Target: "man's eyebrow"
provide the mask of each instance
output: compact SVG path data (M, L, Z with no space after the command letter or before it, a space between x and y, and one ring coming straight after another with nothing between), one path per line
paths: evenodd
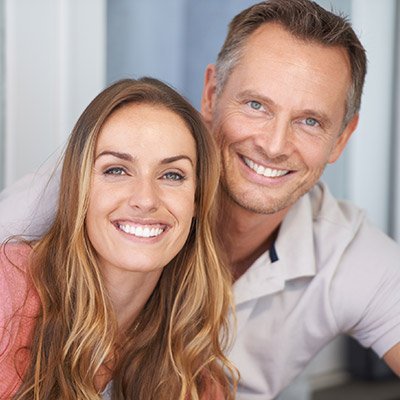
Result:
M127 161L133 161L134 158L128 153L119 152L107 150L106 151L102 151L101 153L97 155L96 160L100 157L103 156L110 155L117 158Z
M251 90L244 90L238 94L238 96L240 99L255 100L259 100L270 105L275 105L276 103L270 98L259 93L255 92Z
M332 122L328 116L323 112L321 112L317 110L305 109L307 110L302 110L302 114L306 115L305 116L317 119L319 122L327 128L331 127L332 123Z

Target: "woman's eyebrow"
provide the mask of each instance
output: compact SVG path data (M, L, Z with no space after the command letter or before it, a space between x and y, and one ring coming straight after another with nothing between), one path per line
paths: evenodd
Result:
M161 164L168 164L179 160L184 159L188 160L192 165L193 166L194 164L192 160L189 156L185 155L176 155L178 156L174 156L166 158L162 160L161 159Z
M110 155L117 158L127 161L131 161L130 162L134 161L134 157L128 153L118 152L116 151L106 150L101 152L101 153L97 155L96 160L102 156L105 156ZM160 161L160 164L168 164L182 159L186 159L187 160L194 166L194 164L192 160L189 156L183 154L165 158Z
M98 156L97 154L96 161L100 156L110 155L123 160L128 161L133 161L133 157L128 153L124 153L120 152L105 150L107 151L102 151Z

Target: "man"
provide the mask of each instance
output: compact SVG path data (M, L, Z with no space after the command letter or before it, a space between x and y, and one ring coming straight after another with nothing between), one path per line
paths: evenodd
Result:
M229 356L239 369L241 376L238 398L247 400L272 399L298 374L320 349L340 333L346 333L356 338L362 345L373 348L398 375L400 368L400 247L367 222L363 213L350 204L335 200L324 185L318 182L326 164L336 162L357 125L362 90L366 69L366 59L364 49L347 22L307 0L273 0L252 6L235 17L216 64L207 67L202 104L203 116L215 134L221 147L223 171L221 180L223 191L221 232L235 279L234 289L237 308L237 336ZM0 208L15 199L15 194L3 199Z
M361 212L349 204L336 201L325 186L317 183L326 165L337 160L357 125L362 90L366 69L366 59L363 47L347 22L309 1L295 0L276 0L250 7L234 18L216 65L207 67L201 112L219 140L222 152L223 224L224 241L236 281L234 288L237 306L238 326L237 338L230 357L239 368L241 375L240 399L271 399L293 378L322 347L340 333L349 333L365 346L372 347L396 372L400 373L400 295L400 248L368 223Z

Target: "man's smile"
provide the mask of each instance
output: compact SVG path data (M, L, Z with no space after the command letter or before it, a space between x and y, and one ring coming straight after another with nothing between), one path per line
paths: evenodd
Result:
M289 170L275 169L270 168L259 164L248 158L243 156L242 158L245 164L251 169L259 175L260 175L271 178L280 177L285 175L289 173L290 172Z

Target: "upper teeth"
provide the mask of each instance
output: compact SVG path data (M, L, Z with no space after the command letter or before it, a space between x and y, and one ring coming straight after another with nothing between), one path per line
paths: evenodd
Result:
M245 157L243 157L245 164L248 166L258 174L267 177L279 177L284 175L288 173L290 171L286 170L280 170L268 168L261 165L257 164L251 160Z
M119 227L121 230L125 232L133 235L139 237L146 237L144 238L159 236L164 230L165 229L146 226L134 226L126 224L122 225L120 223Z

